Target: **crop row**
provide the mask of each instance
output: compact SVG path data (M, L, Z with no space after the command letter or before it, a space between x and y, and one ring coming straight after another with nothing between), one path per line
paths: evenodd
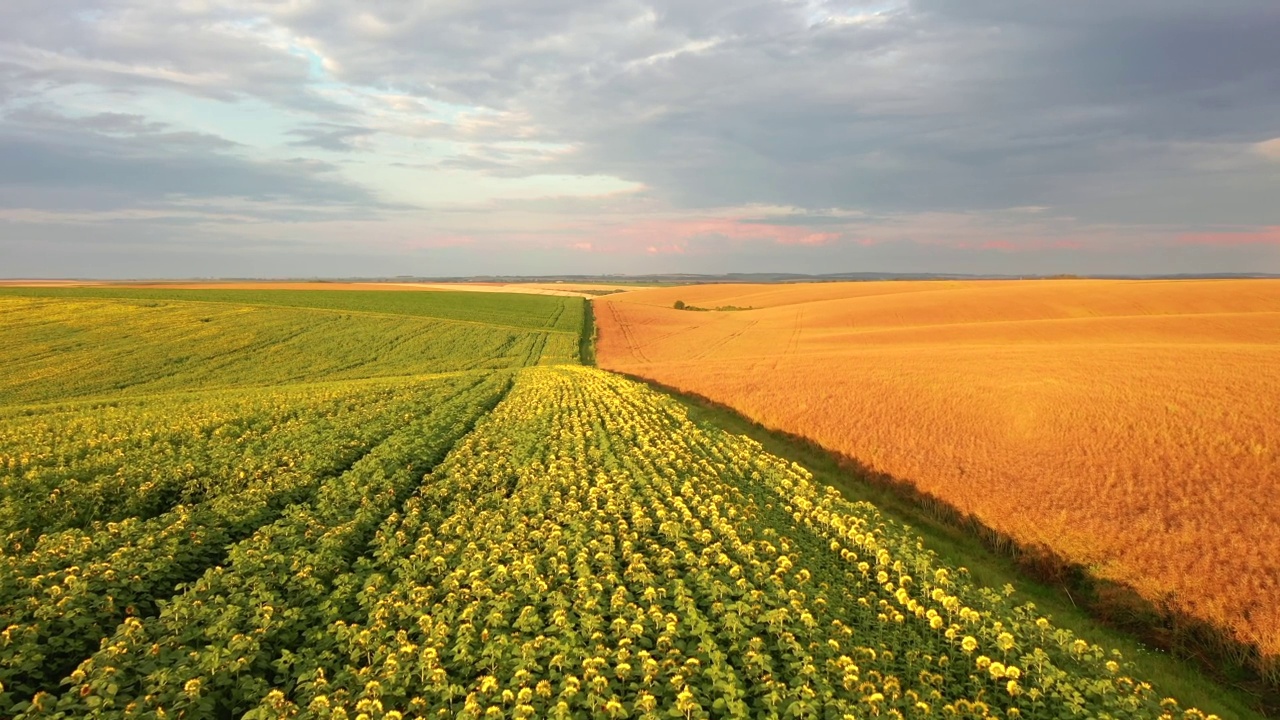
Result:
M49 691L123 621L151 617L178 586L226 560L227 547L301 507L326 507L337 494L345 503L358 498L371 475L387 472L388 466L410 472L431 454L418 452L420 442L444 442L460 434L422 437L423 430L467 427L505 382L502 375L470 375L388 383L367 383L281 391L213 393L148 404L144 414L126 402L121 416L91 412L44 416L27 428L37 437L67 426L70 439L85 440L68 456L52 449L18 461L23 474L10 485L21 489L23 479L66 459L75 460L95 438L111 456L118 452L155 474L129 476L142 483L130 492L146 498L149 486L166 483L164 459L183 436L202 447L212 464L200 468L218 493L197 492L152 517L131 517L43 534L28 548L29 531L14 533L0 558L0 615L7 625L0 634L0 716L6 716L36 694ZM145 420L158 442L135 447ZM265 427L263 418L281 422L277 428ZM159 456L154 463L145 462L149 449ZM104 495L114 490L109 480L100 490Z
M211 571L154 618L129 619L71 675L63 694L36 698L23 717L300 717L392 719L407 717L943 717L1110 718L1204 717L1156 696L1119 657L1056 626L1030 605L1015 606L1006 592L979 587L962 568L946 567L905 528L814 484L805 470L767 454L753 441L695 425L675 402L606 372L568 367L524 370L506 399L463 439L396 512L389 512L413 484L398 485L378 504L336 505L326 518L291 514L236 547L225 569ZM381 523L367 548L340 531L349 512L360 539Z
M6 412L0 430L0 539L7 554L20 549L35 535L88 526L92 522L116 522L130 518L148 519L179 505L194 505L270 475L325 476L348 465L384 432L385 417L417 411L418 396L382 382L292 386L273 390L226 391L71 405L66 410L33 414Z

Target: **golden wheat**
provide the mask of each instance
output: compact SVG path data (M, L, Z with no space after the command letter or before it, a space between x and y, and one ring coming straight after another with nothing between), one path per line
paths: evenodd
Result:
M647 377L724 403L769 426L802 435L916 485L1025 543L1043 543L1104 577L1129 583L1146 596L1223 627L1270 655L1280 655L1280 556L1275 550L1280 524L1280 283L1267 281L1146 282L1106 281L986 281L707 286L637 291L597 301L600 366ZM675 299L697 307L752 307L745 312L690 312L671 309Z

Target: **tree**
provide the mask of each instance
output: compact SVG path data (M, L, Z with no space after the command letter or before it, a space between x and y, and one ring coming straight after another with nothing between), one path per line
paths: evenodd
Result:
M676 300L673 306L675 310L685 310L686 306L683 300Z

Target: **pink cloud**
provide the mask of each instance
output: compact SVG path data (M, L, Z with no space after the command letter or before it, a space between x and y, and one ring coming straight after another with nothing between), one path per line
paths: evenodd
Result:
M1179 244L1229 247L1247 245L1280 245L1280 226L1259 228L1243 229L1235 231L1181 234L1178 238Z
M1023 246L1004 240L990 240L983 243L979 246L980 249L991 250L1014 251L1023 249Z
M845 242L867 247L898 242L936 246L977 253L1026 254L1072 251L1094 254L1141 247L1152 248L1173 244L1230 246L1280 245L1280 226L1227 228L1209 232L1186 232L1175 226L1085 225L1073 217L1026 210L985 213L929 213L880 217L869 223L865 217L854 226L820 227L760 222L761 210L748 207L707 211L699 216L623 216L613 221L591 225L573 223L556 229L569 247L600 253L675 255L702 251L698 239L711 237L741 242L758 242L799 247ZM803 221L802 216L782 215L783 219Z
M577 242L579 243L574 243L568 246L572 249L588 252L593 251L593 244L590 242Z
M816 246L832 242L842 237L840 232L815 232L812 228L745 221L737 218L692 218L688 219L664 219L640 221L618 227L612 234L617 237L638 242L651 242L657 238L669 243L682 245L690 239L707 236L717 236L738 240L770 240L779 244Z
M727 217L710 216L679 218L636 219L591 229L599 251L624 252L640 249L651 254L674 254L689 251L691 241L709 236L741 241L771 242L791 246L817 246L845 240L866 247L902 241L944 246L960 250L1020 253L1054 250L1102 250L1113 239L1107 229L1081 235L1080 228L1070 228L1068 220L1019 209L1012 221L1006 213L988 217L969 213L929 213L911 216L895 216L870 225L862 222L854 232L845 227L822 228L800 225L785 225L751 220L760 212L747 209L737 209ZM575 226L564 229L584 233L585 228Z
M838 233L827 232L825 233L810 233L802 236L791 238L778 238L777 242L784 244L815 245L823 245L835 241L842 236Z
M1280 161L1280 136L1257 144L1253 146L1256 153L1271 160Z

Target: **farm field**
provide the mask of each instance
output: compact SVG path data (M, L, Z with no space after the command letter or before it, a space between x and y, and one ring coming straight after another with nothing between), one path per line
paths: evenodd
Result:
M781 286L710 286L645 290L596 300L600 365L714 399L770 427L798 434L915 486L1028 545L1043 544L1105 578L1130 584L1147 598L1211 623L1273 658L1280 654L1280 557L1275 552L1280 523L1280 372L1280 283L1269 281L1071 281L879 282ZM676 300L697 308L754 308L740 311L704 312L672 309Z
M34 299L0 297L0 322L4 323L6 342L0 352L7 373L0 377L0 402L32 402L95 395L106 392L143 393L245 385L269 385L308 380L330 380L516 367L541 361L566 361L578 351L576 333L525 330L397 315L363 315L213 303Z
M314 309L350 313L370 313L401 316L406 315L496 326L521 330L540 330L577 333L581 327L583 307L581 303L550 296L498 294L473 295L461 292L373 290L318 291L277 288L253 289L246 288L228 289L215 287L187 289L133 287L22 288L18 287L0 289L0 297L23 297L117 299L160 302L179 299L185 302L221 303L240 307L276 306Z
M298 718L789 717L1204 718L1151 685L1127 658L1061 624L1007 587L990 588L925 547L910 527L816 482L809 471L746 438L691 419L678 401L617 375L578 364L585 303L571 297L338 291L182 290L76 288L0 291L1 358L22 374L0 390L0 718Z

